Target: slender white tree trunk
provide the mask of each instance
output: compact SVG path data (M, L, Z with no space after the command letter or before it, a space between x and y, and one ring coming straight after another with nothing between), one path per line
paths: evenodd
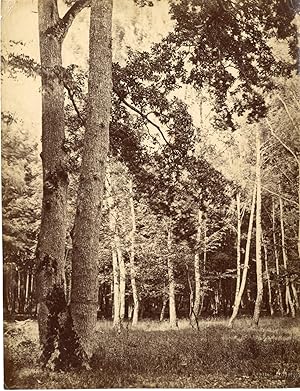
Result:
M192 313L192 319L196 317L198 317L200 308L201 296L201 283L200 262L200 248L199 250L201 237L202 219L202 212L199 208L198 213L198 219L197 236L196 241L197 239L197 247L194 258L195 281L195 298Z
M282 315L284 314L283 303L281 288L280 279L279 259L277 247L276 233L275 226L275 203L273 198L272 201L272 225L273 241L274 249L275 263L277 279L277 286L278 294L277 299L278 297L278 303L281 314Z
M167 297L164 296L163 299L162 303L162 307L160 315L160 322L162 322L164 318L166 308L168 300Z
M112 249L112 253L113 275L113 327L117 329L120 329L121 325L120 308L120 290L119 269L119 265L118 260L117 253L115 249Z
M176 306L175 297L175 286L174 271L174 267L172 251L172 232L171 223L168 229L167 245L168 251L168 268L169 290L169 316L170 328L176 328L177 326Z
M131 217L132 227L130 235L130 274L132 290L133 302L134 309L133 307L132 325L137 325L138 321L139 305L139 300L136 281L136 277L135 254L135 244L136 224L135 211L134 207L133 190L133 184L131 178L129 182L130 201L130 205Z
M265 266L265 270L267 282L268 290L268 300L269 304L270 314L272 316L274 315L274 311L272 301L272 292L270 278L269 270L268 265L268 256L267 247L266 243L263 243L264 250Z
M286 250L285 239L284 221L283 216L283 202L281 196L279 199L280 211L280 215L281 235L282 251L284 268L285 268L286 273L288 270L288 259ZM286 289L286 300L287 312L288 314L290 309L291 313L291 314L294 319L295 316L295 309L293 301L291 297L290 288L290 284L289 279L287 276L285 281Z
M29 290L30 278L30 274L28 270L26 273L25 291L25 311L27 311L29 302Z
M239 191L236 195L237 216L237 252L236 256L237 262L237 276L236 285L235 300L236 300L240 288L241 272L241 222L241 218L240 197L240 193Z
M257 125L256 132L256 177L257 189L256 212L256 269L257 289L257 293L253 317L253 322L258 325L261 307L263 296L263 287L262 268L261 245L261 238L262 234L261 223L261 151L260 130Z
M120 239L118 235L116 235L115 240L116 242L117 256L119 267L120 283L119 287L120 287L119 293L120 309L120 316L121 322L123 322L125 315L125 300L126 280L126 271L124 259L122 252L120 241Z
M247 238L246 246L244 263L241 281L239 292L236 300L233 307L233 312L229 321L229 327L231 327L238 313L244 291L246 284L247 275L249 266L250 252L251 239L253 226L255 208L256 194L256 185L255 183L253 190L251 209L250 213Z
M118 247L119 247L117 231L117 219L116 210L113 193L113 181L111 173L109 163L106 169L106 177L107 199L107 204L109 212L109 223L111 239L112 264L113 268L113 327L119 331L121 327L121 310L120 306L121 300L121 292L120 269L120 256Z
M204 235L204 239L202 240L204 241L203 246L204 246L203 251L203 269L204 273L206 272L207 254L207 232L206 217L203 222Z
M296 288L294 282L291 282L291 287L293 295L293 300L294 298L293 302L294 300L296 310L299 310L299 304L298 293Z

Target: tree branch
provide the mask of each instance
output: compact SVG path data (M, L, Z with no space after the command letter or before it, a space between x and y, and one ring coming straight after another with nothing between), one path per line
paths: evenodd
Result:
M279 142L295 159L297 161L298 165L300 165L300 161L298 157L292 149L280 139L280 137L276 135L272 126L267 117L266 120L266 121L270 129L271 133Z
M78 117L83 127L85 127L85 121L81 115L79 110L74 99L74 92L73 94L70 88L67 84L68 83L64 82L64 86L66 89L68 93L69 99L70 99Z
M149 120L148 115L145 114L135 107L129 103L122 97L120 95L116 89L114 87L113 90L118 96L121 102L123 103L132 110L138 114L150 124L157 129L165 142L171 149L172 147L168 141L166 139L162 131L159 126L150 119Z
M297 125L294 121L285 102L282 97L278 94L277 95L278 99L280 100L283 105L288 116L291 122L296 130L297 131L299 132L299 129Z
M277 197L281 198L286 201L292 204L294 204L298 206L298 203L295 201L288 198L287 198L281 194L275 192L271 190L264 186L260 186L262 187L262 190L264 190L273 195ZM255 181L250 179L251 182L255 183Z
M62 41L65 37L75 18L83 9L89 6L90 6L90 0L77 0L69 9L64 16L60 20L59 25L60 23L60 31L61 29L60 36Z

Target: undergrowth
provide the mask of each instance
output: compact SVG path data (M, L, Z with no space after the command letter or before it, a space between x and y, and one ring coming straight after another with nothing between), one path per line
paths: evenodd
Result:
M199 330L191 330L184 321L179 324L179 330L171 331L167 329L167 323L149 322L141 322L137 329L133 330L129 325L120 335L112 330L110 322L99 322L95 337L99 343L91 363L92 370L81 370L65 372L57 372L46 369L42 370L38 361L39 353L37 334L37 325L33 321L5 324L5 382L7 388L85 388L142 387L221 388L266 387L270 388L283 387L300 387L300 345L299 320L273 319L262 320L260 327L256 328L248 324L248 319L240 319L234 329L229 329L224 321L212 321L200 322Z

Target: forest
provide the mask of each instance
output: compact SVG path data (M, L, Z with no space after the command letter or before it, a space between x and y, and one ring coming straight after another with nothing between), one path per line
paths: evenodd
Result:
M30 2L19 0L11 10L8 0L4 7L2 46L2 189L3 287L5 384L7 388L58 388L163 387L200 388L247 387L300 387L300 334L299 330L300 250L300 167L299 2L294 0L37 0ZM23 22L33 21L29 30ZM10 30L11 22L19 27Z

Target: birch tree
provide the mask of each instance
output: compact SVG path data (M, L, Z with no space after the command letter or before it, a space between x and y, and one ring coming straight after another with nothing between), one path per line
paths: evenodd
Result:
M235 299L232 314L229 321L229 326L232 327L234 321L238 313L245 288L246 284L249 265L250 253L250 249L252 233L254 217L256 200L256 193L257 191L255 183L253 190L252 200L249 221L247 239L246 245L244 262L242 276L238 294Z
M171 218L168 225L167 236L167 240L168 258L167 263L168 263L169 297L169 317L170 327L173 329L177 327L176 305L175 290L174 264L173 260L172 245L172 227Z
M136 225L136 221L134 204L133 189L133 182L131 178L129 181L130 210L132 227L130 234L130 274L132 291L133 301L133 309L132 324L133 326L137 325L138 321L139 307L139 299L137 287L136 277L135 254L135 245Z
M258 325L263 295L263 287L262 266L261 247L262 245L261 240L262 236L261 213L261 157L261 138L259 126L257 124L256 129L256 183L257 191L256 208L256 273L257 289L255 305L253 317L253 322Z

